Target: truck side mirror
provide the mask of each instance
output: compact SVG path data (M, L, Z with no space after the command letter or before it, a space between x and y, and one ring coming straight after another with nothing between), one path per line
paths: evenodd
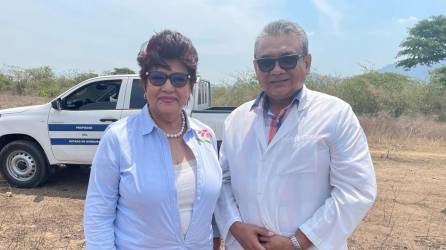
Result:
M57 98L57 99L51 102L51 106L55 109L57 110L61 110L62 109L61 106L61 98Z

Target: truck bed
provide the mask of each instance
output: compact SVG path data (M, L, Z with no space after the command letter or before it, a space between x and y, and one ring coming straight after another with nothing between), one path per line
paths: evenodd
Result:
M214 131L216 135L219 142L218 144L222 143L221 142L221 139L223 127L224 122L226 118L235 108L236 107L212 107L210 108L198 110L192 110L192 112L191 116L201 121L211 127Z
M230 113L237 107L211 107L206 109L200 110L193 110L192 113Z

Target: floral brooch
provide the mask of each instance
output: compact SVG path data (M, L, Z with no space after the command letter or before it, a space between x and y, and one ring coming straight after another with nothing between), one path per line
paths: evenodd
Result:
M205 129L204 129L196 131L198 132L196 137L197 141L201 144L202 143L211 143L211 140L212 136L211 132Z

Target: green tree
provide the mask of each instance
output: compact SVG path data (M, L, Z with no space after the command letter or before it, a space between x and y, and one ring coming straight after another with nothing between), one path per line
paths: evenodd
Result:
M435 69L430 72L430 82L426 89L428 89L425 98L426 106L429 108L428 113L432 113L438 116L438 119L442 121L446 121L446 66L445 66Z
M403 67L407 69L411 68L419 64L426 65L431 65L440 61L446 58L446 16L442 15L437 16L433 16L427 19L422 20L409 30L409 35L400 45L401 50L397 53L397 58L401 58L397 62L397 66Z
M12 81L5 75L2 73L0 73L0 91L5 92L3 91L8 91L10 90L12 85L13 85Z
M55 75L51 67L47 66L40 66L42 67L27 69L25 69L24 72L29 76L29 80L32 81L38 82L43 80L54 79L55 77Z
M29 84L30 78L29 74L23 69L19 67L15 66L8 66L7 74L11 80L12 84L11 89L11 93L21 95L25 94L25 89L27 89Z
M115 68L111 71L109 72L105 72L105 73L113 75L128 74L134 74L136 73L132 70L126 67L122 67L124 68Z
M353 110L358 114L376 114L379 110L379 106L378 102L375 97L373 91L373 87L370 82L367 76L360 75L347 79L338 86L336 93L334 95L342 99L351 105Z
M436 83L438 83L444 89L446 89L446 66L445 66L438 68L431 71L430 74L430 81Z
M74 84L76 84L84 81L91 78L96 77L99 75L93 72L84 72L82 73L77 73L73 78Z
M350 104L355 112L358 114L375 114L379 112L384 112L392 114L395 118L405 113L413 113L417 107L419 91L415 91L417 83L400 74L390 73L369 72L364 74L358 75L348 79L338 86L336 95Z
M232 84L220 84L212 86L212 105L217 106L238 106L243 103L247 101L251 100L255 98L257 94L259 94L261 90L256 78L254 72L244 72L235 77L235 82Z
M336 95L338 92L338 87L344 82L344 78L340 77L333 76L327 75L323 75L316 73L310 73L307 77L305 81L305 84L309 89L325 93L331 95Z
M28 69L24 69L24 73L27 77L27 86L24 94L30 95L28 94L35 95L36 93L40 96L51 97L55 95L53 90L52 92L44 91L49 88L50 85L53 89L58 86L60 87L56 82L56 78L54 73L50 66L42 66L40 67Z
M25 95L35 95L39 94L40 90L44 85L55 81L55 74L49 66L43 66L35 68L28 69L24 69L19 67L13 66L8 66L5 74L9 82L8 86L6 90L12 94Z

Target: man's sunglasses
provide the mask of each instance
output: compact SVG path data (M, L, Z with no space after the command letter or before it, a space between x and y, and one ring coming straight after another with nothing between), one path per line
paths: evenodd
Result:
M276 62L278 62L280 67L284 70L290 70L295 68L299 60L304 57L304 55L295 53L296 54L289 54L274 58L268 57L263 58L259 58L254 60L257 64L259 68L262 72L268 72L272 71L276 64Z
M178 72L173 73L169 74L169 75L163 72L159 71L149 71L151 72L146 72L147 77L151 84L155 86L160 86L164 85L168 78L169 79L170 79L171 84L175 87L177 88L184 87L188 82L191 77L189 74Z

